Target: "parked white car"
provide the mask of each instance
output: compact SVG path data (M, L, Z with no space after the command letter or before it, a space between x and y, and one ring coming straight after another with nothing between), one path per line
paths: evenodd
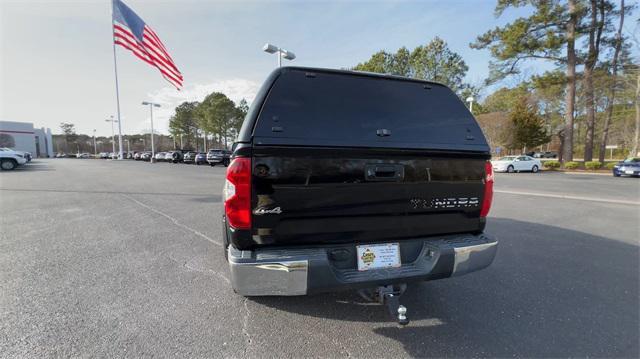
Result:
M164 152L159 152L154 155L156 163L157 162L160 162L165 160L166 153Z
M26 159L27 163L31 161L32 157L31 153L17 150L6 147L2 147L1 149L9 151L12 151L20 155L24 158Z
M507 172L509 173L525 171L530 171L536 174L542 167L540 160L529 156L522 155L520 156L508 156L502 157L497 160L491 160L494 172Z
M28 161L23 152L13 150L5 148L0 148L0 168L3 170L13 170L20 165L24 165Z

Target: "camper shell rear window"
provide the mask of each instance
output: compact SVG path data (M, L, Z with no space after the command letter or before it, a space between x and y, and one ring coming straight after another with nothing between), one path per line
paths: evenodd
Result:
M481 130L467 108L449 88L439 84L382 76L376 76L347 72L327 72L291 68L280 70L264 99L253 132L253 140L255 145L301 145L324 146L411 148L422 149L448 149L482 151L489 150Z

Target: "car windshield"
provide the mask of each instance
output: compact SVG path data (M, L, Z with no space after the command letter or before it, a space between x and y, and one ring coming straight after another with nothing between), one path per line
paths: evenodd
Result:
M513 156L507 156L500 158L499 161L512 161L516 158Z
M632 158L628 158L623 161L625 163L636 163L640 162L640 157L630 157Z

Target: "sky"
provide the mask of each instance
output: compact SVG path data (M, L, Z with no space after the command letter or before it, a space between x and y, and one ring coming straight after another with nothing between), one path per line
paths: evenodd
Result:
M175 106L184 101L202 100L211 91L223 92L236 102L244 98L251 102L262 82L277 65L277 57L263 52L260 48L268 42L294 52L298 58L283 64L331 68L348 68L366 60L375 52L381 50L395 51L402 46L413 48L439 36L463 57L469 67L466 82L479 85L488 76L489 52L470 49L468 45L477 35L526 13L526 9L510 10L498 19L493 16L494 0L439 1L252 1L151 1L123 0L158 34L184 76L184 89L179 92L169 85L156 70L120 47L116 48L120 93L121 120L123 135L150 131L149 110L140 103L149 100L160 103L162 107L154 111L154 126L157 132L167 133L168 122ZM105 120L116 113L116 108L110 1L0 1L0 120L33 122L36 127L50 127L54 133L60 133L60 122L74 123L79 134L111 135L111 124ZM539 71L537 64L525 71Z

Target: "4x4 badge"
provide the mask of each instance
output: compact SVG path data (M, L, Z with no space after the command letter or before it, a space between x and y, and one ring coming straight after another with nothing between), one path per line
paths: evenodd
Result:
M281 214L282 212L281 208L280 207L276 207L272 209L259 208L253 211L255 212L252 212L256 215L271 214Z

